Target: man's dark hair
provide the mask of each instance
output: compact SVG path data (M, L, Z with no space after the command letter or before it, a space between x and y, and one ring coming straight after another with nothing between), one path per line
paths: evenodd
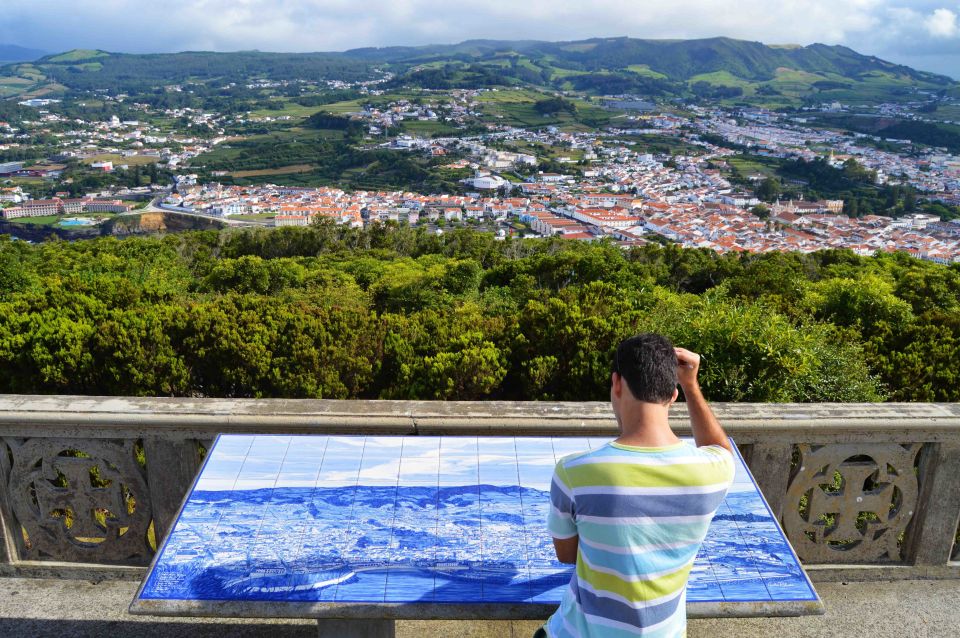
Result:
M663 404L670 401L678 384L677 371L678 362L672 341L661 335L652 333L644 333L626 339L619 344L615 353L613 368L626 382L633 395L638 401Z

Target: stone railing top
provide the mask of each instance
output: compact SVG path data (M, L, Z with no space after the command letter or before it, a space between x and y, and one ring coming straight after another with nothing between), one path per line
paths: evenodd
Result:
M302 433L365 432L400 434L486 434L496 431L513 434L546 435L609 434L617 428L608 402L460 402L353 400L172 398L0 395L0 430L9 435L35 433L36 426L90 437L190 435L208 437L220 432ZM714 411L729 433L745 443L762 434L765 439L804 431L814 439L837 440L960 440L960 404L886 403L864 404L784 404L714 403ZM679 402L671 412L671 421L679 432L688 432L686 406Z

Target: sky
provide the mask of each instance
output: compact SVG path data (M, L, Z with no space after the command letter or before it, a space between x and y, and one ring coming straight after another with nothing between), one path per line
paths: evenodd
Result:
M453 43L475 38L494 39L578 40L592 37L687 38L725 36L774 44L841 44L867 54L960 79L960 0L709 0L385 0L107 0L3 0L0 15L0 42L55 52L78 48L96 48L118 52L145 53L191 50L340 51L356 47Z

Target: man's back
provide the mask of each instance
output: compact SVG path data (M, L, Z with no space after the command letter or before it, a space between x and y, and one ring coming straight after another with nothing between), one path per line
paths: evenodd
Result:
M733 478L734 465L730 452L718 446L694 447L685 443L659 448L641 448L612 443L597 450L567 457L558 462L551 488L552 506L548 522L549 530L556 539L579 538L575 575L559 609L547 622L548 635L555 638L598 636L632 636L641 635L672 637L685 635L685 591L690 569L711 520Z

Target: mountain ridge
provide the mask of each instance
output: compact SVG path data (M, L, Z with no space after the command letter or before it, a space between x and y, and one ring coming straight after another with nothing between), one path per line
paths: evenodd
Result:
M767 45L760 42L719 37L690 40L664 40L620 37L565 41L475 39L453 44L356 48L341 52L277 53L254 51L222 52L197 51L163 54L131 54L81 49L45 56L31 63L7 64L0 74L19 78L9 89L14 94L43 89L45 93L106 90L134 93L185 82L238 83L255 76L287 81L313 76L348 82L383 77L379 72L390 71L394 79L385 88L413 87L436 89L524 86L601 95L636 94L652 97L715 99L773 106L796 106L802 103L903 101L916 98L918 91L938 92L950 90L960 93L960 84L948 77L923 71L859 53L842 45Z
M32 61L48 55L46 51L24 47L18 45L0 44L0 64Z
M698 74L718 69L710 64L714 55L717 62L729 61L730 57L739 55L752 63L776 61L791 64L798 70L819 70L838 71L844 68L849 72L859 66L861 70L896 70L926 81L953 83L952 78L893 63L874 56L861 54L846 46L817 43L806 45L771 45L719 36L699 39L643 39L623 37L551 42L535 40L518 41L475 39L449 45L430 45L406 47L370 47L347 50L342 55L391 62L409 61L409 56L450 55L477 53L486 54L511 50L521 53L538 53L542 55L560 55L563 60L600 68L602 59L609 61L619 53L620 59L611 60L616 64L624 61L627 65L646 64L654 70L672 71L668 76L686 79ZM669 58L655 57L658 53L671 53L674 59L685 56L692 59L691 73L669 63ZM767 55L767 61L758 56L761 52Z

